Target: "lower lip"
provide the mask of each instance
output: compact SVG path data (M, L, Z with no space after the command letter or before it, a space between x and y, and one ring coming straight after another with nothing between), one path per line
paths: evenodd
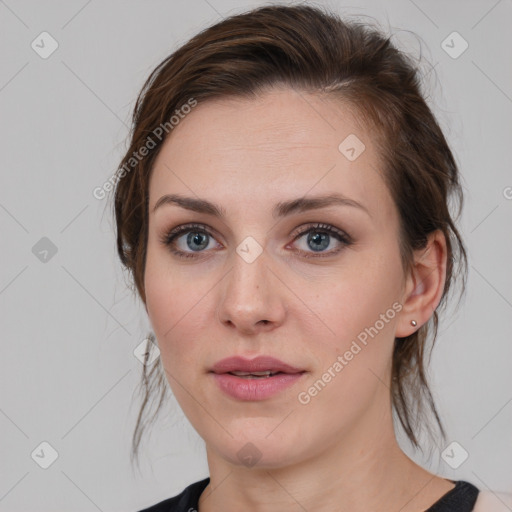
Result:
M212 373L220 389L228 395L239 400L252 401L264 400L291 386L295 383L303 376L304 372L291 374L280 373L270 377L249 379L236 376L228 373L220 374Z

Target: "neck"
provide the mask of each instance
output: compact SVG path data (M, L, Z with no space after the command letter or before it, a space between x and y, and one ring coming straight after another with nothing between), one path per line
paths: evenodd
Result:
M340 433L331 445L324 447L323 451L308 457L304 456L297 463L276 467L245 467L228 462L213 450L207 447L208 464L210 471L210 483L200 497L199 512L245 510L253 512L276 512L284 510L314 510L318 512L332 512L334 502L337 512L366 512L370 510L412 512L423 511L454 486L449 481L437 477L420 467L404 454L396 441L390 412L381 410L358 423L357 429Z

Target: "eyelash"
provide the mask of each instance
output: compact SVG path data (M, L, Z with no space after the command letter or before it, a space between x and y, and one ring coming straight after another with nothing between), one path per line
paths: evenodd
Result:
M311 253L299 250L305 258L319 258L332 256L338 253L345 247L349 246L353 243L349 235L331 225L320 223L309 225L294 235L293 242L305 235L311 232L317 232L326 233L335 238L343 244L340 248L326 252ZM160 239L161 243L168 247L173 254L183 259L201 257L202 250L195 253L178 250L174 248L174 242L180 235L191 232L197 232L208 236L215 239L208 230L208 226L200 224L186 224L177 227L164 234Z

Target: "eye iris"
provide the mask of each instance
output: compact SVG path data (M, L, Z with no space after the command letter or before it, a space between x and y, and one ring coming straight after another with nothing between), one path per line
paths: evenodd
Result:
M317 233L312 234L311 232L308 236L308 244L313 241L314 245L310 247L315 251L318 251L326 248L329 244L329 235L324 233Z
M188 247L194 251L197 251L205 248L208 244L208 235L203 233L195 232L190 232L187 237L187 243ZM191 246L192 242L200 247L195 247Z

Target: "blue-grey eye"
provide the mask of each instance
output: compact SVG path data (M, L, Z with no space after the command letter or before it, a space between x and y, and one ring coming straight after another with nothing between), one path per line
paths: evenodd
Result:
M318 255L333 255L339 252L342 248L351 244L351 240L345 233L331 225L319 223L314 226L310 226L306 229L303 229L295 238L295 245L304 256L308 257L308 252L311 257L315 253Z
M187 247L194 251L200 251L207 247L209 242L209 235L205 233L194 231L190 231L187 236Z
M310 232L307 238L307 242L310 248L314 251L321 251L325 249L329 246L331 235L323 233L316 232Z

